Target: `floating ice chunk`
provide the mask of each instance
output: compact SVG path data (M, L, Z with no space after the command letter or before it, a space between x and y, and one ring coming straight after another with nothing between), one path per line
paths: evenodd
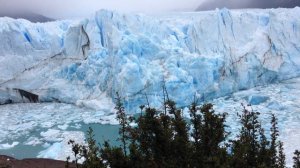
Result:
M63 124L65 125L58 125L57 127L62 130L66 130L69 126L68 124Z
M48 158L60 160L64 160L69 156L72 158L70 159L74 159L71 145L68 144L69 140L74 140L79 144L85 144L84 138L85 140L84 134L83 132L75 131L69 131L61 133L62 141L53 143L45 150L40 152L37 157L40 158ZM59 131L51 130L49 131L48 131L47 135L52 135L52 134L56 135L58 132Z
M41 126L44 128L50 128L54 126L56 124L50 121L46 121L42 123L41 122Z
M71 128L80 129L82 125L78 123L73 124L75 125L70 126Z
M252 105L258 105L265 102L270 98L266 96L256 95L252 95L248 97L248 103Z
M100 122L102 124L108 124L115 125L119 124L119 123L116 118L116 115L114 114L110 115L109 115L101 117Z
M6 150L14 147L18 145L20 143L18 142L14 142L11 144L7 143L3 144L0 144L0 150Z
M270 102L267 106L267 108L268 108L272 110L279 110L277 111L282 110L284 109L284 106L276 101L274 101Z
M41 139L40 139L36 137L32 137L28 138L26 142L24 142L25 145L29 145L34 146L42 144L42 143Z
M40 152L38 156L38 157L45 158L51 158L56 159L57 157L57 155L58 157L60 153L63 153L63 147L61 142L57 142L53 144L50 147L45 150Z
M92 109L101 111L109 113L110 112L114 111L114 106L115 106L111 98L108 97L103 94L101 96L96 99L84 100L78 100L76 104L76 105L90 108Z
M43 148L47 148L51 146L51 144L47 142L42 145Z
M40 135L47 141L54 142L61 141L62 139L61 134L62 136L62 132L60 130L50 129L45 132L41 132Z

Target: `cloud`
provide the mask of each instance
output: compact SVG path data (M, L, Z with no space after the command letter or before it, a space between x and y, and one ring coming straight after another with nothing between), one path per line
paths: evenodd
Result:
M0 0L0 11L6 10L10 10L11 12L24 11L28 11L41 14L52 17L56 18L60 18L85 17L91 14L100 9L104 9L115 10L126 12L144 12L148 13L165 12L180 10L181 11L191 11L197 8L201 2L206 0Z
M115 10L125 12L136 12L157 13L175 11L193 11L198 8L200 10L211 10L217 8L221 8L225 7L230 8L265 8L288 7L300 6L300 0L0 0L0 11L8 11L11 13L23 12L25 11L42 14L49 17L56 18L66 18L87 17L91 15L96 11L100 9L104 9Z
M216 8L223 8L225 7L231 9L250 8L276 8L280 7L287 8L292 8L296 6L300 6L300 0L207 0L198 7L198 10L213 10Z

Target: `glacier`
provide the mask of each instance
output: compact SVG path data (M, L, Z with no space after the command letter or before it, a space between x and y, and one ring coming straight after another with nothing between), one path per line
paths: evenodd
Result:
M136 107L146 103L146 98L150 101L152 106L160 106L162 99L162 85L166 86L169 96L182 106L188 105L196 94L200 100L205 101L232 94L237 91L278 82L300 76L300 8L297 7L293 9L239 10L218 9L206 12L175 13L156 15L134 14L126 14L104 10L98 11L92 18L72 21L61 21L35 24L21 19L0 18L0 104L3 104L9 100L13 102L25 102L14 89L18 88L37 94L42 102L61 102L101 109L100 102L107 102L113 104L116 91L120 93L124 99L126 107L131 112L135 112ZM111 111L111 109L104 107L105 112Z

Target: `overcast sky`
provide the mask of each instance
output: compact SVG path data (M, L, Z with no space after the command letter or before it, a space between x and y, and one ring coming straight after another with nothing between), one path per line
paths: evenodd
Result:
M11 12L30 11L30 12L42 14L49 17L56 18L66 18L87 17L95 12L96 10L103 9L115 10L125 12L138 12L155 13L160 12L183 11L193 11L197 9L204 10L208 10L225 7L230 8L268 8L273 7L273 8L281 6L282 7L292 7L300 4L300 0L0 0L0 12L6 11Z
M96 10L103 9L107 9L120 11L125 12L142 12L153 13L169 11L191 11L196 9L203 0L0 0L0 11L9 10L14 12L24 10L42 14L50 17L59 18L85 17L93 14Z

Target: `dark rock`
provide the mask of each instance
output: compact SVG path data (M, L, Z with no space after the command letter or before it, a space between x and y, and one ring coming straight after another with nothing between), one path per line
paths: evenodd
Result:
M13 102L13 100L9 99L5 101L4 104L12 104Z
M42 159L38 158L26 159L18 160L14 158L8 156L0 155L0 168L65 168L66 161L63 161L48 159ZM76 167L75 164L70 163L69 166L69 168L74 168Z
M17 89L15 88L14 90L18 91L20 94L23 100L24 96L26 98L31 102L37 103L39 100L39 96L35 94L29 92L21 89Z

